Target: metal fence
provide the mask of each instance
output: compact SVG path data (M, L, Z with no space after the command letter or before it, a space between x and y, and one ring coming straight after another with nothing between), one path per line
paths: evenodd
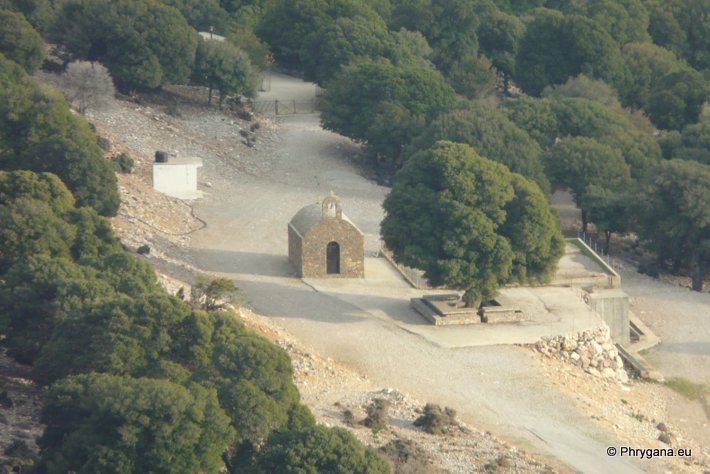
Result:
M315 98L306 101L288 100L258 101L250 101L249 104L254 112L261 115L266 115L279 116L286 115L309 114L316 113L319 109L321 99Z

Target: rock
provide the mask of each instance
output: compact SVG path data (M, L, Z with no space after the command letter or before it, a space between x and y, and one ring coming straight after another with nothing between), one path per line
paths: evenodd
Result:
M612 379L616 377L616 373L613 369L606 367L608 368L604 368L601 372L601 375L605 378L610 378Z
M603 350L600 344L599 345L596 341L592 341L590 345L590 347L592 355L596 355L600 354L604 351Z
M588 367L586 371L590 374L596 377L600 377L601 375L601 373L596 369L592 367Z
M577 341L571 337L565 337L562 344L562 348L566 351L569 352L575 350L578 346Z
M577 361L580 360L580 355L578 353L574 352L573 351L570 355L570 357L573 361Z
M628 375L624 369L619 369L616 373L617 380L622 383L628 383L629 381Z
M667 426L662 422L660 422L656 427L659 431L663 432L667 432L668 430Z
M513 462L509 456L503 455L496 460L496 462L500 467L509 468L514 467L514 463Z
M671 433L667 432L663 432L658 436L658 440L666 444L670 445L675 444L676 440L674 436Z

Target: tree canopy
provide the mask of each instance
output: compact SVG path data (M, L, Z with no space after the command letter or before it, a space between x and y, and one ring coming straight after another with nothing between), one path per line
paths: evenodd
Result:
M383 205L387 214L381 225L382 237L398 262L424 270L426 276L433 285L445 285L465 291L464 299L470 304L493 298L500 286L513 281L543 281L552 274L563 249L562 237L543 195L536 186L511 173L502 165L481 157L468 145L449 142L437 142L431 149L419 152L409 158L397 174L393 188ZM538 239L540 243L532 243L528 239Z
M583 231L586 231L587 213L588 209L584 199L590 185L594 185L607 189L617 190L629 185L630 179L630 174L628 165L619 151L590 138L582 137L576 137L562 139L545 153L544 158L547 171L555 184L564 185L570 189L575 198L575 202L583 210Z
M316 474L326 472L348 474L385 474L390 472L389 464L372 449L363 447L352 434L342 428L328 428L321 426L316 426L304 431L288 431L276 434L269 438L262 453L251 468L250 472L267 474L275 472Z
M702 291L704 278L710 268L710 167L693 161L673 160L661 162L643 181L634 197L635 223L634 227L639 236L656 255L660 262L670 261L672 266L677 268L681 265L687 265L691 272L693 290Z
M235 437L229 419L219 405L215 392L196 385L187 388L162 380L94 374L87 374L65 379L52 386L46 395L41 418L46 427L38 442L42 451L40 468L48 472L216 472L224 465L221 456Z
M35 30L22 14L0 9L0 53L4 54L6 58L14 61L25 69L29 73L34 72L41 64L46 54L44 43L40 35Z
M372 119L383 113L394 113L399 116L404 129L411 130L413 124L426 122L432 119L438 112L454 104L454 93L438 71L428 68L405 66L397 67L385 60L352 63L345 67L330 84L323 101L321 118L323 127L368 144L370 137L379 133L371 127ZM405 143L396 143L394 139L404 134L394 134L386 149L370 149L373 154L382 156L385 161L394 161L400 156L386 156L393 151L399 151Z
M462 107L440 115L427 127L421 135L412 142L409 153L430 148L436 141L445 140L466 144L472 147L479 155L507 166L511 171L518 173L535 182L545 191L549 190L549 183L546 177L540 157L541 151L539 145L513 123L506 118L504 114L497 110L471 102Z
M578 15L565 15L557 11L542 9L536 11L521 40L516 59L515 79L527 93L539 95L546 86L564 83L568 78L583 74L590 77L602 79L623 91L628 85L630 74L623 61L617 45L605 30L593 20Z
M180 84L188 82L194 63L198 37L195 30L189 26L178 10L154 0L135 0L101 1L70 0L62 5L52 29L52 38L65 46L80 59L100 62L107 67L119 86L153 88L167 82Z
M114 172L109 161L103 157L103 151L97 146L95 137L84 120L72 114L61 94L33 81L16 65L0 56L0 170L26 169L39 172L51 172L59 176L71 191L79 206L90 206L103 215L116 215L120 201Z
M247 54L228 41L206 40L201 39L197 49L195 65L193 72L193 82L208 87L209 91L209 102L211 103L213 89L219 90L221 105L225 96L230 95L252 97L256 94L257 86L257 77L254 69Z

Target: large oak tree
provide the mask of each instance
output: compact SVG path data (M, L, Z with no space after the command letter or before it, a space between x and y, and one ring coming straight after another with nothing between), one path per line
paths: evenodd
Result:
M512 282L543 282L552 275L563 250L563 242L558 226L539 188L520 176L512 173L504 166L481 157L468 145L449 142L437 142L431 149L419 152L409 158L397 174L394 186L384 202L386 214L381 226L382 237L398 262L423 270L431 284L448 286L464 291L463 298L469 306L493 298L500 286Z

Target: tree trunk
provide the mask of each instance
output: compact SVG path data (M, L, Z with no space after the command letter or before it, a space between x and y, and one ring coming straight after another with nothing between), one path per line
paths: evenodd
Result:
M481 304L481 299L477 292L468 290L462 295L462 299L464 302L466 307L469 308L477 307Z
M213 88L211 82L208 88L209 92L208 93L208 105L211 105L212 100L212 96Z
M606 230L605 233L605 242L603 250L603 254L604 254L608 255L609 251L611 234L611 231Z
M704 281L707 269L705 262L695 253L691 259L692 285L692 290L700 292L703 291Z
M586 209L581 211L582 225L582 229L583 235L587 235L588 217Z

